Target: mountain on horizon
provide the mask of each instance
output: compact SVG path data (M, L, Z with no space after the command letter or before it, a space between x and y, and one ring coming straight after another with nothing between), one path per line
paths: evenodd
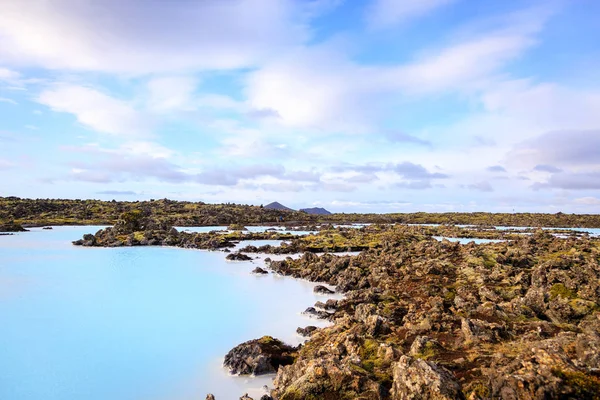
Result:
M271 209L285 211L296 211L277 202L273 202L264 206L265 209Z
M304 208L299 210L299 211L304 212L308 214L319 215L331 215L332 213L325 209L320 207L314 207L312 208Z

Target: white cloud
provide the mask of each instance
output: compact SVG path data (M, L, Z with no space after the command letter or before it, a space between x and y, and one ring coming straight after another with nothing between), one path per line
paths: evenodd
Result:
M592 197L581 197L583 198L578 198L574 200L574 203L584 205L593 205L597 206L600 205L600 198Z
M279 122L285 126L312 128L331 131L360 132L368 131L372 121L381 120L385 103L413 100L417 96L435 94L451 91L471 94L489 86L504 67L536 43L535 36L548 16L544 14L527 21L508 19L504 27L490 31L479 32L466 39L443 48L431 49L409 63L387 66L357 64L341 51L345 45L336 40L309 47L298 47L279 58L271 61L249 76L246 91L249 103L253 108L274 110L279 116Z
M17 102L13 100L8 98L0 97L0 102L8 103L14 105L18 105L18 103Z
M373 27L380 28L384 28L416 18L420 17L437 9L455 2L457 0L375 0L369 8L367 14L367 21Z
M421 59L409 65L388 69L377 75L381 81L381 85L392 85L411 93L435 92L451 89L460 90L477 88L487 78L535 43L528 35L516 34L493 33L486 36L455 45L434 53L429 54Z
M6 68L0 67L0 81L7 81L9 82L18 80L22 76L17 72Z
M45 90L38 96L37 101L49 107L54 111L74 114L80 123L96 131L113 135L134 136L147 135L151 124L148 117L133 108L128 102L114 98L95 89L87 87L67 84L61 84Z
M198 1L176 0L172 1L116 0L76 0L21 0L0 2L0 58L14 63L33 64L52 69L64 69L130 73L180 71L194 69L232 69L256 65L259 61L307 38L308 33L303 18L313 17L314 13L302 12L313 5L289 0L246 0L232 1L210 0Z
M151 79L148 83L149 96L148 103L150 109L160 112L185 109L191 106L192 97L198 83L197 79L192 77L180 76L171 76Z

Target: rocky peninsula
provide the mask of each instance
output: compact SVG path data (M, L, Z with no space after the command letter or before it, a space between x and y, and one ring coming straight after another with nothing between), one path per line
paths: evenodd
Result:
M541 399L553 398L598 399L600 390L600 240L582 233L560 238L555 231L537 230L523 233L483 228L413 226L394 224L349 229L324 227L316 234L287 238L287 244L280 246L246 247L230 258L243 260L245 253L289 254L303 252L301 257L267 262L267 269L274 273L329 284L345 295L343 299L317 303L306 311L333 322L332 326L324 328L298 328L309 339L299 348L288 347L273 338L251 340L235 348L226 356L225 363L234 373L249 374L277 372L270 397L281 400L320 399ZM237 232L190 233L180 232L139 216L121 218L115 226L85 237L74 244L93 246L160 245L213 249L226 248L241 240L255 238L254 234ZM502 241L482 244L463 244L437 239L433 236L494 238ZM273 231L257 234L261 238L275 238L282 234ZM335 251L362 251L357 255L338 256ZM317 291L328 294L329 290L324 286Z

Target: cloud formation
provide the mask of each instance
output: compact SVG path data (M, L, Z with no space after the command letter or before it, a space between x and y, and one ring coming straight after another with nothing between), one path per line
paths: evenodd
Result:
M60 84L44 90L37 97L38 102L47 106L54 111L73 114L82 125L99 132L113 135L134 136L141 136L148 135L152 124L149 118L132 107L128 102L117 99L90 87L68 84Z
M79 70L139 74L197 69L233 69L254 66L261 60L305 39L308 34L304 19L310 17L315 8L292 0L243 0L231 1L209 0L198 1L174 0L170 2L137 0L104 0L100 3L93 0L54 0L50 2L40 0L0 1L0 35L3 39L0 49L0 58L16 63L29 63L52 69Z
M369 8L367 15L367 22L374 28L387 28L396 24L422 16L439 8L451 4L457 0L431 0L409 1L385 0L375 0Z

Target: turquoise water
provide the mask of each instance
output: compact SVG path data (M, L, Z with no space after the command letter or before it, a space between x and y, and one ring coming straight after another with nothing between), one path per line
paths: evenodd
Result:
M433 236L433 238L439 241L441 241L445 239L452 242L457 242L463 244L467 244L471 242L473 242L476 244L492 243L496 243L504 241L504 240L491 239L473 238L455 238L449 237Z
M221 367L222 358L234 345L269 333L291 344L303 340L294 333L297 326L326 324L299 314L304 309L324 297L312 293L314 284L273 275L255 276L249 273L258 264L250 262L226 262L224 253L156 247L118 248L112 249L75 247L69 242L97 229L90 227L56 227L52 230L37 229L12 236L0 236L0 400L63 400L72 399L103 400L167 400L202 399L210 391L220 399L234 399L246 392L260 394L259 388L271 382L271 378L232 378Z
M275 233L289 233L293 235L306 235L312 233L317 233L314 231L302 231L286 230L285 227L269 226L246 226L246 230L241 233L261 233L273 228L276 229ZM176 227L177 230L182 231L193 232L197 232L204 233L214 231L227 231L228 226L205 226L201 227Z

